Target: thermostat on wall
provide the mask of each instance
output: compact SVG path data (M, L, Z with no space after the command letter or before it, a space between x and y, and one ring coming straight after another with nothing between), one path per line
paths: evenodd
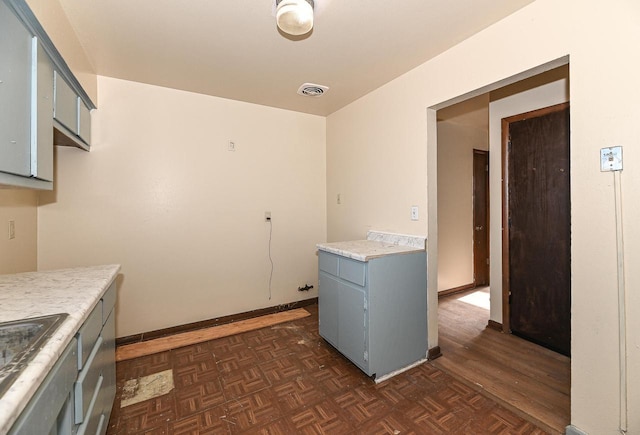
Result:
M601 151L601 171L620 171L623 169L622 160L622 149L621 145L616 147L602 148Z

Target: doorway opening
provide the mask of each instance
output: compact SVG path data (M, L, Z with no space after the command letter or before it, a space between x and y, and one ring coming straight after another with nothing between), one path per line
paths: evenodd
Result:
M530 111L569 101L569 75L568 58L563 58L499 83L435 106L428 117L430 135L435 127L435 135L429 137L428 158L437 162L436 167L429 166L429 214L437 216L436 222L429 221L429 250L431 258L428 269L429 282L430 294L431 307L441 305L435 310L429 309L429 316L437 314L436 329L430 321L429 338L438 327L442 332L436 336L436 342L443 356L435 363L448 366L449 371L457 370L472 383L486 385L493 376L512 379L511 392L489 392L505 404L531 416L533 420L550 429L563 431L570 418L570 361L568 357L545 349L536 352L537 345L510 334L499 333L510 326L509 318L503 316L503 300L508 304L508 295L503 299L502 188L502 119ZM473 157L463 178L458 174L465 161L456 158L447 137L465 136L468 125L461 125L460 119L469 120L474 111L484 112L484 116L476 117L484 125L473 127L477 130L485 129L487 146L474 148L487 152L489 172L488 196L489 207L487 239L489 246L488 287L469 290L482 282L475 270L479 265L476 261L480 255L475 254L474 237L478 224L473 212L474 182ZM552 372L541 376L556 376L557 383L541 386L546 391L518 392L518 380L524 382L528 372L534 373L539 369L535 365L523 371L516 368L519 349L521 345L554 363ZM482 298L482 294L474 295L476 289L484 291L490 301L489 309L469 305L469 298ZM540 394L527 402L538 402L531 409L521 409L524 396L515 399L518 394ZM465 219L468 223L463 231L456 231L451 228L457 220ZM471 359L476 367L470 368L464 354L473 348L477 352ZM464 206L457 205L462 196L453 189L459 184L464 185ZM554 397L554 411L546 412L548 397ZM464 108L482 100L484 105L470 110ZM449 289L471 292L447 295ZM453 248L462 246L463 235L468 251ZM496 345L500 350L492 356L491 345ZM473 378L483 371L488 378ZM451 347L456 343L460 346L457 350ZM430 198L437 198L434 205ZM496 368L492 375L491 367Z

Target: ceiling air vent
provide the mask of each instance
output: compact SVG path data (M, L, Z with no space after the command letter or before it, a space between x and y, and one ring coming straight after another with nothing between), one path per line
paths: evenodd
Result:
M329 87L321 85L309 83L305 83L298 89L297 93L301 95L313 97L319 97L323 95L327 90L328 92Z

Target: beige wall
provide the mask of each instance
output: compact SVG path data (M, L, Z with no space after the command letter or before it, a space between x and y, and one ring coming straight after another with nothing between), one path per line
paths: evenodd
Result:
M489 106L490 129L490 191L497 193L490 197L490 214L495 218L490 220L490 240L491 274L492 280L490 290L491 296L490 319L502 324L502 194L502 162L501 158L502 152L502 119L511 116L569 101L569 80L561 79L547 84L491 102Z
M117 336L123 336L276 305L317 296L317 261L315 244L326 240L325 118L104 77L98 77L101 108L93 114L93 146L90 153L64 147L58 148L56 189L50 194L42 194L39 210L39 270L104 263L122 263L123 280L119 288L117 308ZM271 250L274 265L272 297L269 301L269 224L265 223L264 211L272 211L273 227ZM297 288L307 283L316 287L310 292L297 292ZM235 141L236 151L228 151L228 140Z
M458 124L452 121L444 121L437 124L438 160L438 280L438 291L450 289L474 283L473 266L473 149L488 150L488 134L485 121L484 129ZM487 113L486 106L483 113Z
M69 67L94 103L98 105L97 84L97 78L94 67L90 62L58 0L25 0L41 24Z
M617 280L613 174L599 172L599 151L603 146L624 145L625 171L622 175L624 239L624 252L628 266L640 260L640 230L632 223L640 221L640 204L632 199L639 184L640 154L636 145L640 131L640 88L637 84L640 51L624 49L630 41L640 41L640 28L637 24L640 3L630 0L586 4L577 0L538 0L530 5L328 117L327 122L327 153L328 239L333 240L360 237L368 226L429 235L429 347L437 344L437 282L433 272L437 267L437 184L435 110L461 96L473 96L517 79L521 73L565 56L570 55L572 205L572 423L587 432L601 434L617 433L619 417ZM627 297L630 379L629 384L629 428L637 434L640 429L640 332L640 292L629 291ZM419 223L409 222L407 205L417 203L423 211L428 199L431 215L422 214ZM640 289L640 269L627 267L625 277L627 289ZM347 193L346 202L339 206L333 201L337 192Z
M0 274L16 273L36 270L37 266L37 191L22 189L0 189ZM15 238L9 240L9 221L14 221Z

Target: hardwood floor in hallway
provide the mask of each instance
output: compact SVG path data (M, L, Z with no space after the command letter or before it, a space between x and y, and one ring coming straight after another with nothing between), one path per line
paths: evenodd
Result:
M432 363L455 377L480 388L502 405L552 433L563 433L570 422L570 358L512 335L503 333L486 327L489 315L483 304L488 302L488 288L443 297L439 301L439 344L443 355Z

